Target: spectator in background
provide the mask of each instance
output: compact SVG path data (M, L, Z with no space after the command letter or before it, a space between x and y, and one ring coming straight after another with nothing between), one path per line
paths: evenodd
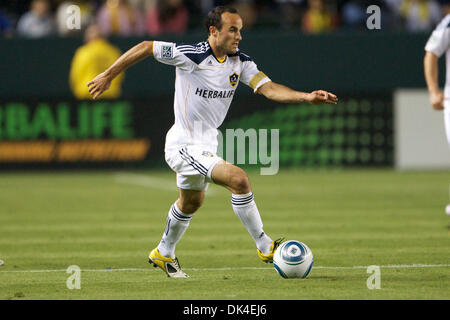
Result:
M30 10L23 15L18 22L17 30L19 35L24 37L37 38L43 37L51 35L55 33L55 24L50 12L50 4L48 0L33 0L31 3Z
M327 8L324 0L308 0L308 8L303 17L302 22L302 28L303 32L311 34L315 34L319 33L328 32L335 30L337 25L337 17L332 11Z
M351 29L359 29L365 27L367 18L366 8L367 10L367 4L365 0L350 0L343 4L341 10L342 26Z
M278 3L280 14L280 26L285 29L293 29L297 30L301 22L301 14L300 5L304 0L276 0L277 5Z
M72 61L70 72L69 81L72 92L77 99L90 99L90 95L88 90L87 83L100 73L109 68L121 55L121 51L106 41L102 36L100 29L97 25L90 25L85 32L85 40L86 44L79 48L77 50ZM102 95L103 98L110 99L114 99L120 97L121 93L121 85L125 74L120 74L117 78L113 80L109 90Z
M239 13L239 14L244 22L244 24L243 29L246 30L251 29L255 23L257 19L257 12L255 6L254 0L235 0L230 3L230 6L236 8Z
M406 29L411 32L429 31L433 29L436 24L440 22L441 16L440 8L437 2L433 0L403 0L400 9L400 15L404 20Z
M8 16L7 13L0 9L0 36L8 37L12 36L13 32L13 29L11 21Z
M59 35L63 36L67 36L73 34L78 34L82 30L84 30L87 26L93 22L94 7L91 0L76 0L74 1L64 1L59 5L57 9L56 16L57 28ZM72 30L68 28L67 22L68 14L67 10L71 5L75 5L80 8L81 20L80 22L81 26L81 30Z
M97 22L101 31L105 36L114 35L128 36L137 35L142 35L145 30L145 23L141 13L130 6L127 0L105 0L104 5L99 10L97 17Z
M181 34L186 32L187 30L189 19L189 13L182 0L160 0L154 4L149 6L147 10L146 19L147 32L151 35L157 35L163 33L176 33Z
M431 31L441 18L440 5L434 0L385 0L386 2L399 18L401 19L406 30L410 32L427 32Z
M148 5L153 3L158 0L128 0L129 5L135 9L140 11L143 12Z
M209 11L213 9L215 5L215 1L213 0L197 0L198 4L199 7L202 13L202 15L206 15Z

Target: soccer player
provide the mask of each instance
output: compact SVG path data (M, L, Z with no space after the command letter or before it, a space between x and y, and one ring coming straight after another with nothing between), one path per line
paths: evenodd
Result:
M267 75L260 71L250 57L238 49L239 43L242 39L241 32L243 21L235 9L221 6L210 11L206 20L208 40L195 44L179 44L156 41L144 41L127 51L107 70L88 83L89 90L94 99L107 90L112 80L129 66L151 55L159 62L176 67L175 93L174 104L175 123L167 133L165 147L165 158L167 163L177 174L177 185L179 189L179 197L171 207L168 214L166 227L159 245L149 253L149 262L161 268L171 277L183 278L188 277L182 270L175 255L175 247L187 229L194 214L202 205L207 187L212 182L228 189L231 193L231 203L234 211L246 228L255 242L259 258L265 262L273 262L273 255L281 240L273 240L263 231L263 224L251 188L248 176L242 169L227 162L216 155L218 143L217 138L217 129L225 118L239 81L251 87L253 91L275 101L288 103L307 102L314 104L336 104L338 100L334 94L321 90L308 93L297 91L271 81Z
M450 73L449 69L450 65L449 61L450 57L450 6L446 6L448 8L447 14L433 32L430 37L425 47L424 69L425 77L430 97L430 103L435 110L443 110L446 133L448 142L450 143ZM440 90L438 82L438 60L444 53L446 54L447 66L446 83L444 93Z
M443 115L447 140L450 147L450 61L450 4L447 0L443 7L443 9L446 14L443 19L432 33L425 47L424 68L425 77L429 93L430 103L435 110L443 110ZM438 80L438 59L445 53L446 55L446 82L444 90L444 93L440 90ZM448 204L446 210L450 207Z

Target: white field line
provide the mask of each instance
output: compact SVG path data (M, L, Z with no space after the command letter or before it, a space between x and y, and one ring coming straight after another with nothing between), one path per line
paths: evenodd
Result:
M175 180L171 181L164 179L153 177L146 175L137 174L129 173L115 173L115 180L117 183L121 183L141 186L146 187L155 188L160 190L173 191L177 192L177 188Z
M179 192L176 184L176 180L171 181L164 179L141 174L120 172L115 174L115 180L117 183L121 183L135 185L139 186L152 188L164 191ZM211 184L206 192L209 196L215 194L215 190L211 190Z
M271 270L274 268L268 267L223 267L221 268L183 268L184 270L189 271L222 271L245 270ZM450 267L450 264L437 264L433 265L423 264L413 264L409 265L381 265L378 267L385 269L397 269L420 268L446 268ZM124 268L120 269L81 269L82 272L112 272L147 271L151 271L158 270L155 268ZM10 270L0 271L0 273L47 273L66 272L66 269L56 269L54 270ZM366 269L370 266L316 266L312 269L338 270L337 269L347 270L362 269Z

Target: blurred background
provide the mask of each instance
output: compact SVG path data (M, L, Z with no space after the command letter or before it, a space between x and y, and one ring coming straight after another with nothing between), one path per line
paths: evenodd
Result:
M244 21L243 40L239 49L252 57L259 67L275 81L303 91L323 89L336 93L340 98L339 105L318 107L278 104L253 94L249 88L241 85L235 97L228 116L221 128L267 128L280 129L280 167L394 167L402 169L427 168L449 168L450 156L445 136L441 112L433 111L429 104L423 72L424 47L432 31L449 10L448 1L420 0L271 0L245 0L225 1L203 0L84 0L77 1L49 0L17 1L13 0L0 3L0 169L49 168L166 168L163 155L165 134L173 122L174 71L169 67L148 59L131 68L115 80L110 90L98 102L89 99L86 83L108 67L126 50L143 40L160 40L190 43L202 42L208 37L202 22L208 11L218 5L236 6ZM367 22L374 12L366 13L370 4L380 8L379 28L369 30ZM440 60L440 85L445 79L444 58ZM75 18L72 4L79 8L79 19Z

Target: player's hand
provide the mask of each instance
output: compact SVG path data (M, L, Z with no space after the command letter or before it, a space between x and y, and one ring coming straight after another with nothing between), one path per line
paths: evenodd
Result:
M434 110L443 110L444 108L443 104L444 98L444 96L442 92L441 91L437 91L435 92L431 92L430 95L430 102Z
M104 72L97 76L87 84L87 85L89 89L89 92L92 96L94 100L95 99L99 96L105 91L108 90L111 84L112 79Z
M307 94L307 95L305 100L310 103L314 105L323 104L337 104L338 100L337 96L329 92L322 90L317 90Z

